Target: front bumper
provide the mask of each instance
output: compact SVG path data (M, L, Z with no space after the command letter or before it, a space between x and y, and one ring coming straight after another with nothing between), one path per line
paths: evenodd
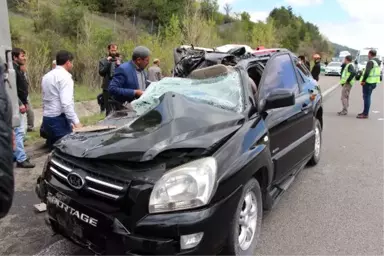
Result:
M325 73L323 74L328 75L335 75L339 76L342 74L340 72L336 71L325 71Z
M43 180L40 183L40 196L44 194L47 201L47 207L48 221L54 232L58 233L80 245L86 247L99 254L109 254L120 255L124 254L167 255L210 255L219 253L225 244L231 223L241 196L241 186L228 196L213 205L204 208L187 211L158 214L148 214L133 225L135 227L129 230L121 224L120 219L127 218L123 212L103 213L92 208L78 203L76 199L68 197L63 190ZM186 250L180 250L180 236L185 235L200 233L204 234L202 240L193 248ZM63 203L60 204L51 198L57 198Z

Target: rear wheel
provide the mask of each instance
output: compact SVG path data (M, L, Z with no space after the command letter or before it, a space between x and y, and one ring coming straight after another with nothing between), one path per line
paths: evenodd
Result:
M258 182L256 179L252 178L244 187L242 195L240 200L233 220L230 227L228 238L228 242L222 253L224 255L254 255L255 250L258 243L261 229L262 213L262 199L261 190Z
M315 133L314 151L313 155L308 164L311 166L317 165L317 164L319 161L321 156L322 140L322 128L319 120L317 119L315 119L314 131Z

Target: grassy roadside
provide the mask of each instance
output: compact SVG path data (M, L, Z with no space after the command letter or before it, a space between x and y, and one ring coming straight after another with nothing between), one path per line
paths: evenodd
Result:
M40 137L40 133L39 131L40 127L35 127L36 130L32 132L28 132L26 136L26 140L24 144L27 147L39 142L44 141L44 139ZM99 121L105 118L105 113L101 113L103 114L97 114L85 117L80 118L81 123L85 126L93 125L97 123Z
M75 102L87 101L92 100L96 100L97 95L101 93L101 89L99 90L80 85L75 85L74 94L74 98ZM29 95L31 104L34 109L43 107L42 106L42 97L41 92L31 92Z

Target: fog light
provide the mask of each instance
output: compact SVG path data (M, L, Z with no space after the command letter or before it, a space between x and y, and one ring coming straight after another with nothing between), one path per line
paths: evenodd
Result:
M186 235L182 235L180 239L180 246L182 250L189 249L196 247L199 244L203 237L203 232L200 232L198 233Z

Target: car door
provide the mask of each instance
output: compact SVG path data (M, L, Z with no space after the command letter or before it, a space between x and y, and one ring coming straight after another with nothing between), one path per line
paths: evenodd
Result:
M302 111L300 114L300 134L302 135L299 146L297 150L300 156L302 156L301 161L305 160L313 151L314 139L315 141L314 132L314 102L311 97L314 92L315 94L315 87L317 87L317 82L312 77L309 71L303 66L297 62L297 59L293 58L296 73L298 80L299 87L300 91L296 98L296 105L300 106Z
M289 53L280 53L273 56L268 62L261 81L260 88L259 100L263 99L272 91L279 88L286 88L290 89L295 93L296 101L295 105L282 108L274 109L268 112L268 118L265 120L269 129L270 147L275 170L275 180L279 181L296 168L303 158L301 145L306 129L302 126L307 120L311 103L304 100L304 95L300 89L296 69Z

